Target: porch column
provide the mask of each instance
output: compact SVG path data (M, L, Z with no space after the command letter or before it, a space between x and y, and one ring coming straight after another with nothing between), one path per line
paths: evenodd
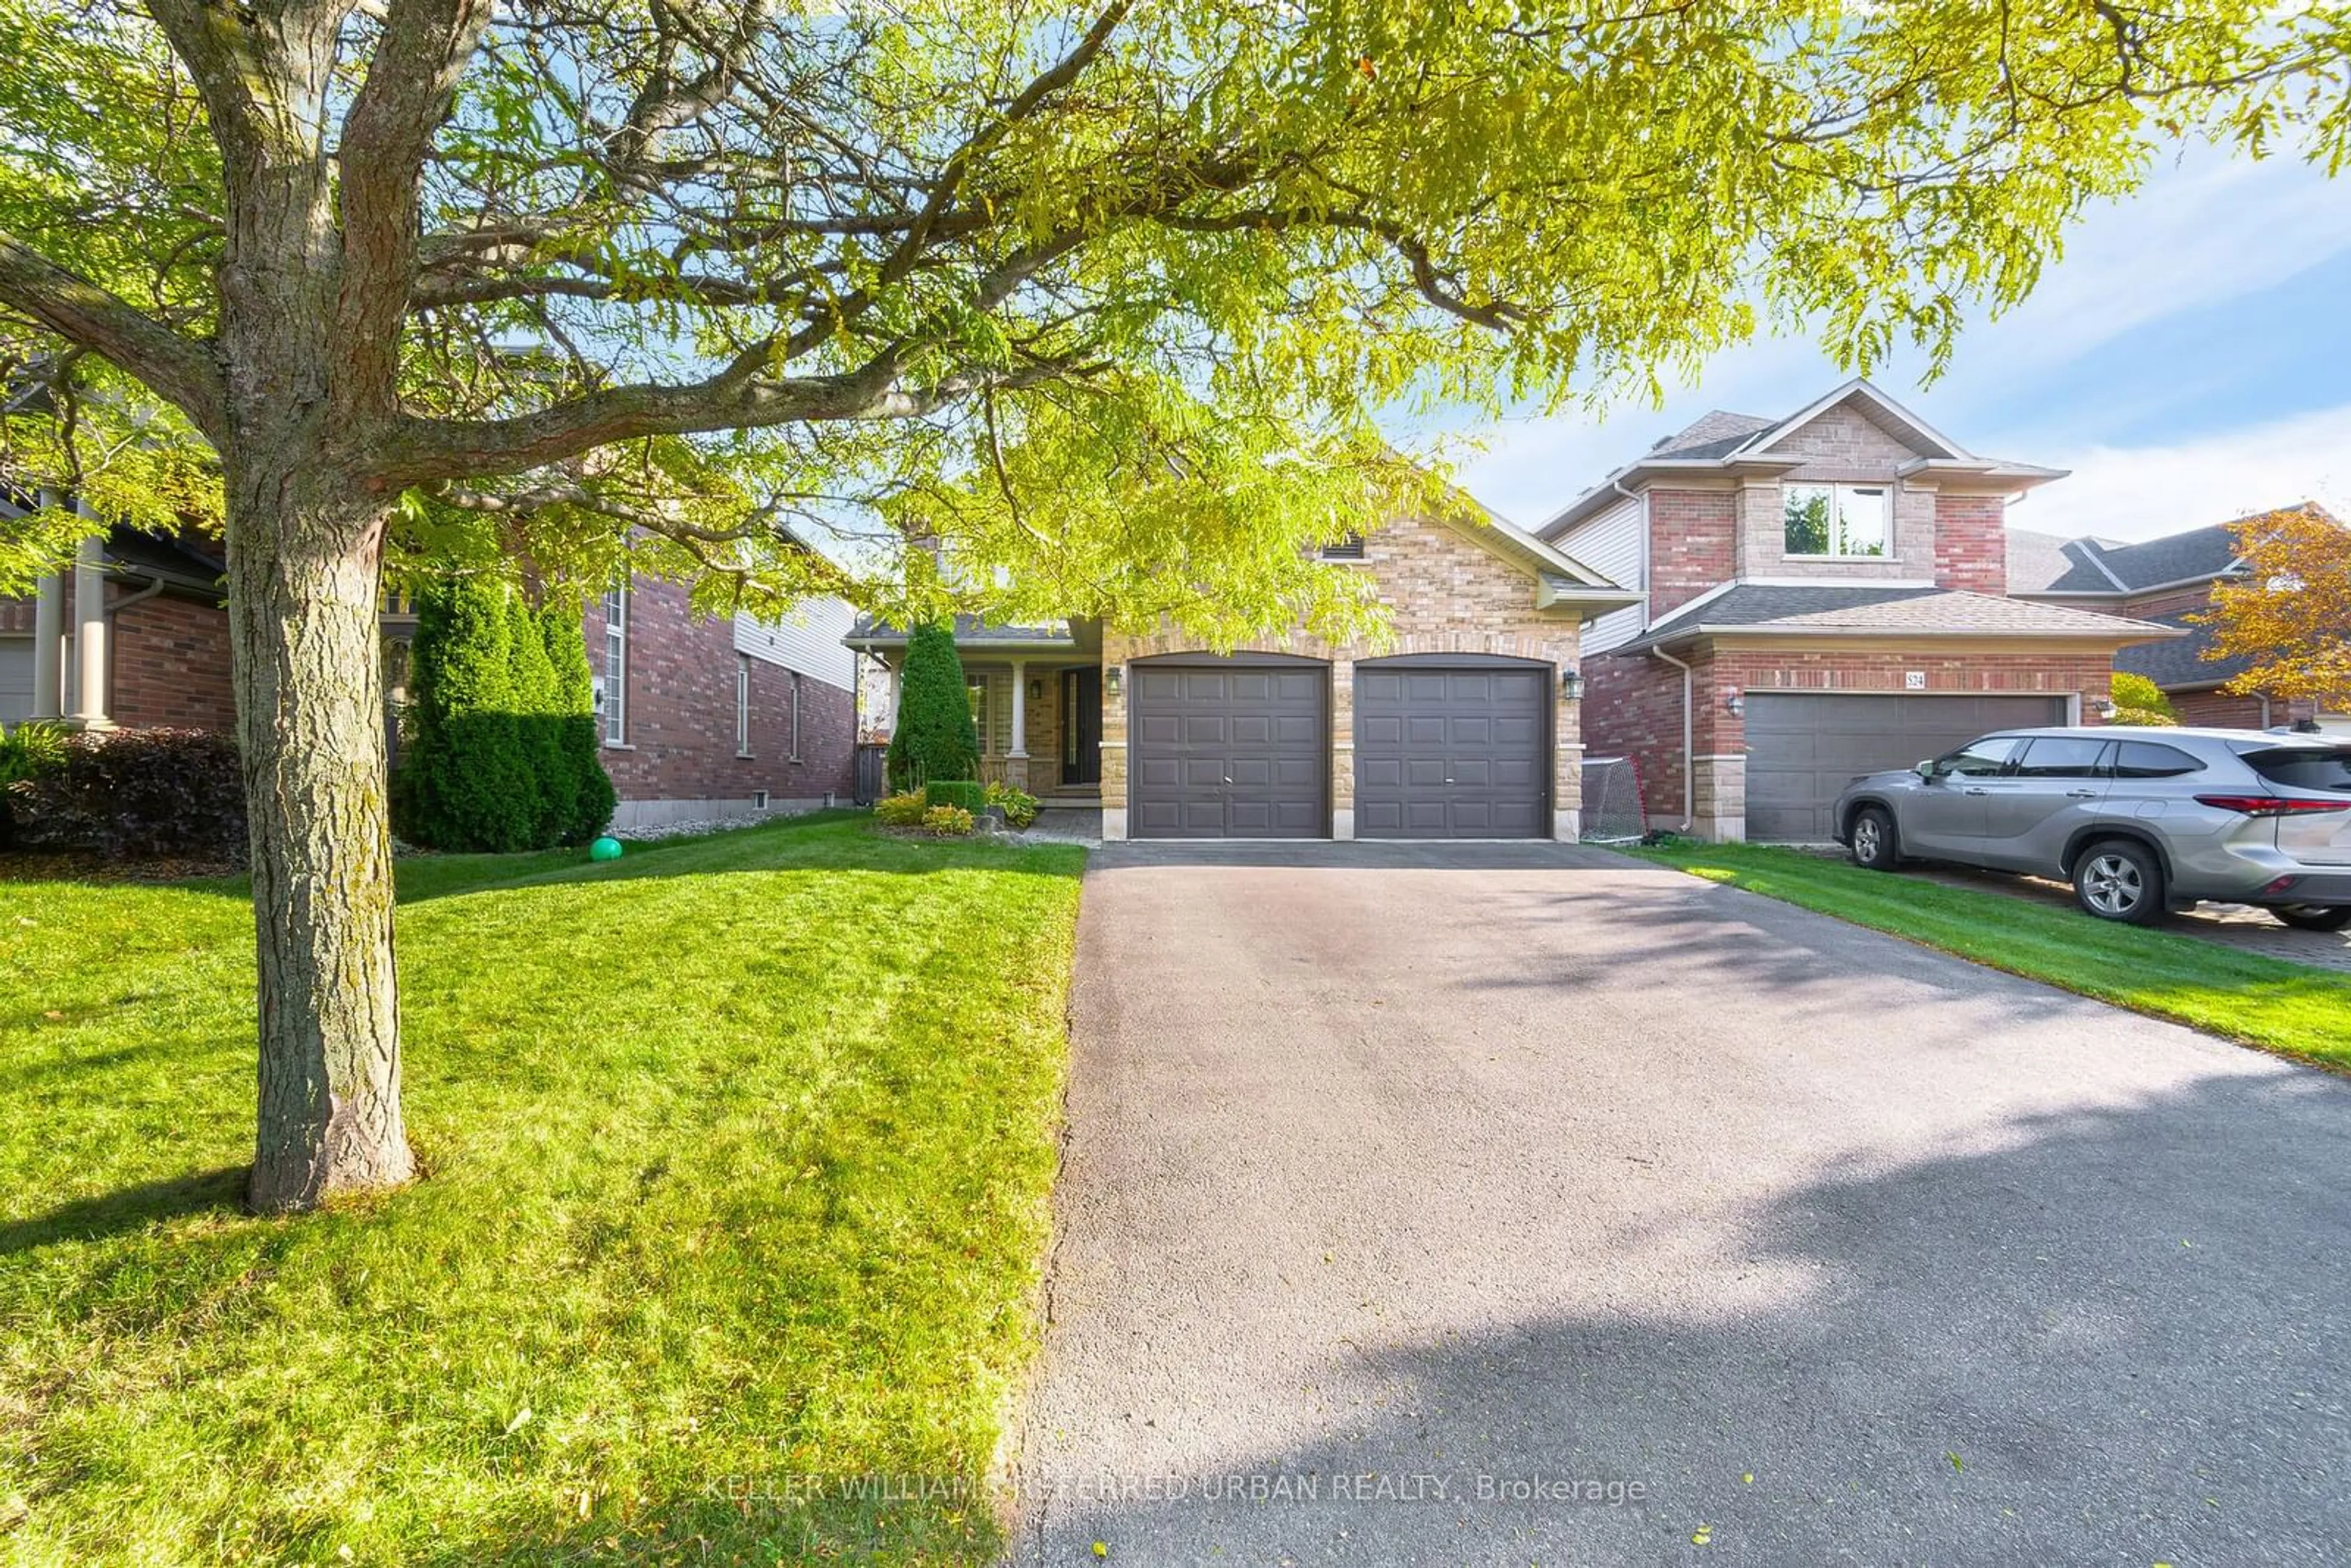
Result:
M1026 758L1026 661L1016 659L1011 664L1013 690L1009 749L1006 756L1014 758Z
M86 538L78 544L74 576L77 674L75 711L68 722L84 730L104 730L115 727L106 713L108 627L105 619L103 541L97 538ZM86 504L77 502L77 509L89 516Z
M54 721L61 717L64 624L64 585L61 574L51 572L39 576L37 586L32 705L31 717ZM56 504L55 495L44 491L38 503L44 509Z

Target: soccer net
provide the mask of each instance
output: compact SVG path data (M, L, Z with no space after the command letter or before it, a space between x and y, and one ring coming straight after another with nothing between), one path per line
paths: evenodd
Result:
M1585 758L1583 768L1582 840L1602 843L1627 843L1638 841L1647 831L1636 766L1630 757Z

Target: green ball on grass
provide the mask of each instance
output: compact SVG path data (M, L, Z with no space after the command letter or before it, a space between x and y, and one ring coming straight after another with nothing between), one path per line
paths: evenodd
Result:
M616 839L609 835L600 837L592 842L590 852L591 860L597 862L607 862L620 858L622 853L622 844Z

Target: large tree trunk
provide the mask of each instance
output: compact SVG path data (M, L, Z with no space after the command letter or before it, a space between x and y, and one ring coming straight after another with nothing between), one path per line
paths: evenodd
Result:
M337 1191L398 1184L415 1173L402 1119L392 919L393 892L379 648L380 559L387 505L331 476L331 465L230 463L229 604L258 942L259 1117L249 1203L260 1212L308 1208Z

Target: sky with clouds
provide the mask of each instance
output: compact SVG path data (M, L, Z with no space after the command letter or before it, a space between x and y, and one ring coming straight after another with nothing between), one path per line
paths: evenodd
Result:
M2210 155L2166 169L2132 198L2089 214L2030 300L2005 317L1971 326L1945 377L1922 390L1919 361L1896 361L1872 379L1952 439L1980 454L2072 470L2011 509L2011 528L2142 539L2312 497L2351 517L2351 173L2333 182L2297 162L2248 162ZM1671 390L1666 406L1622 405L1599 421L1581 413L1458 426L1483 448L1461 460L1460 477L1478 498L1520 524L1535 526L1611 470L1713 407L1767 416L1792 413L1845 378L1813 343L1774 339L1719 357L1696 385Z

